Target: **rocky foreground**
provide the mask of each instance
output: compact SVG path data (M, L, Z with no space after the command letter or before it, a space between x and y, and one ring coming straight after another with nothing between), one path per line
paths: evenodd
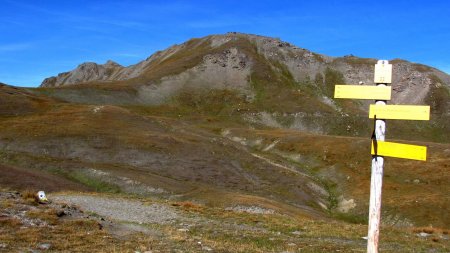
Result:
M164 200L95 194L66 193L50 194L50 204L37 204L30 192L0 191L0 252L59 252L63 251L116 252L279 252L364 252L366 243L364 237L368 226L351 224L327 220L314 220L304 217L290 217L273 211L252 206L238 206L229 209L209 208L203 205L190 202L176 202ZM448 230L428 228L418 228L398 229L388 226L382 228L380 250L384 252L447 252L450 246Z

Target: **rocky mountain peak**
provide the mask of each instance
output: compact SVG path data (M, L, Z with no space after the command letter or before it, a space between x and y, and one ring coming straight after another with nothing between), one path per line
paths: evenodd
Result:
M92 62L86 62L81 64L77 66L77 68L69 72L65 72L61 73L57 76L47 78L42 82L41 87L54 87L84 83L92 81L106 81L115 80L115 77L124 67L115 62L109 59L105 64L99 64Z
M118 82L139 88L139 101L150 104L160 104L183 90L216 89L231 89L248 97L254 97L259 92L255 90L255 84L267 83L265 89L273 89L269 93L280 92L286 85L297 86L297 90L312 89L317 99L329 105L332 98L334 82L353 84L363 82L368 85L373 84L373 70L376 59L357 57L353 55L347 55L343 57L331 57L313 52L277 38L233 32L224 34L212 35L200 38L195 38L178 45L174 45L164 50L156 52L145 60L130 66L124 67L110 60L103 64L89 62L81 64L75 69L44 80L41 87L57 87L91 82L96 84L107 83L113 84ZM393 79L393 103L414 104L424 103L431 96L440 98L438 89L450 89L450 76L436 69L424 65L412 63L398 59L391 60L394 68Z
M121 65L111 60L107 60L107 62L103 65L106 67L111 67L109 66L116 67L122 67Z

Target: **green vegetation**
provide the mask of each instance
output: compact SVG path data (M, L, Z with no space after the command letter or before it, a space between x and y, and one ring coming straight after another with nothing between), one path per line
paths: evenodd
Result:
M240 95L236 91L224 89L225 90L202 90L204 91L187 90L181 91L173 100L176 105L180 106L180 108L186 107L186 112L204 115L223 116L231 117L233 114L249 110L249 106L244 95Z
M415 69L416 70L420 72L428 72L432 70L430 67L425 65L421 64L414 63L413 65Z
M102 181L102 180L91 177L81 172L74 172L69 174L69 178L77 182L79 182L93 189L98 192L102 192L117 193L121 192L121 188L116 185L106 182Z
M324 85L321 87L322 93L331 98L334 96L334 88L336 84L343 84L346 82L342 73L336 70L330 69L332 68L328 68L325 70L324 77ZM319 80L320 82L320 77Z
M429 78L431 79L432 83L429 90L428 95L425 100L425 103L431 106L431 112L436 115L441 115L450 112L450 93L449 88L445 86L441 80L435 75L430 75Z
M369 58L350 57L345 57L344 59L343 57L343 61L350 65L354 67L358 67L362 65L365 66L369 65L372 66L376 64L378 60Z

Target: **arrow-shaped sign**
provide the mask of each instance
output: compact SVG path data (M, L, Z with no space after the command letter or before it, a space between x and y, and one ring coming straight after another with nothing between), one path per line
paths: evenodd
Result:
M388 100L392 99L391 98L391 86L371 86L365 85L367 86L361 85L335 85L335 89L334 98L362 99Z
M400 158L416 160L426 161L427 151L427 146L421 146L405 144L396 143L390 142L376 141L376 155L382 156L386 156ZM372 146L371 151L372 155L375 155L374 145L374 141L372 141Z
M369 111L369 118L374 118L374 114L379 119L389 119L410 120L430 120L430 106L406 105L375 105L371 104Z

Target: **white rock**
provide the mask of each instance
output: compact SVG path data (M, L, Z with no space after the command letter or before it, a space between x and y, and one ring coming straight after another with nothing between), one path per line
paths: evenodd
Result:
M423 232L416 234L420 237L428 237L430 234Z

